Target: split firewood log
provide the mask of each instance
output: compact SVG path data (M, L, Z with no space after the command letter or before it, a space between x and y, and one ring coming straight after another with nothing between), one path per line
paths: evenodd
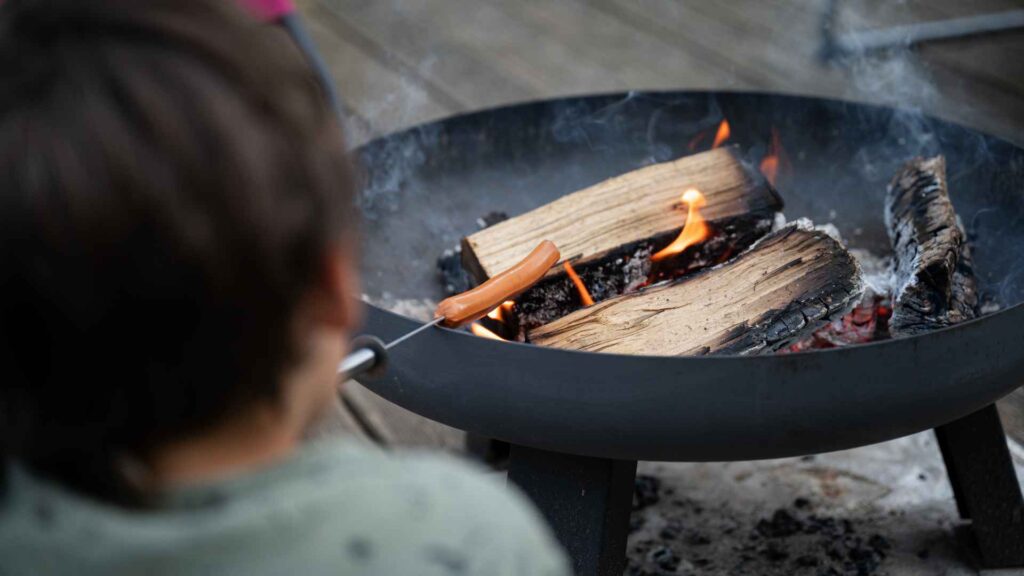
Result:
M863 287L859 265L838 241L804 221L789 225L762 238L747 251L730 261L672 282L613 298L579 310L530 331L527 339L534 344L577 350L644 355L750 354L771 352L811 333L826 322L842 316L860 299Z
M707 201L701 213L710 226L736 225L736 219L747 219L740 227L746 230L761 230L757 237L769 231L776 213L782 209L782 200L761 175L741 162L735 147L727 146L664 163L648 166L605 181L489 227L464 238L462 244L463 265L477 282L482 282L519 261L542 240L550 240L558 246L564 259L571 260L577 268L630 251L637 243L652 240L664 247L676 237L686 221L687 211L680 209L681 195L689 188L697 188ZM560 266L552 269L551 275L563 274Z

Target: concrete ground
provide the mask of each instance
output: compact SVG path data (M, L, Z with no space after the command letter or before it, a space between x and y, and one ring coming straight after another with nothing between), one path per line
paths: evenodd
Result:
M914 576L947 576L976 574L970 554L954 531L958 518L952 493L934 436L927 432L881 444L818 456L749 462L713 463L640 463L640 488L650 492L651 484L658 484L657 501L635 512L628 550L630 575L686 574L719 575L884 574ZM1010 444L1019 478L1024 477L1024 451L1014 443ZM1024 574L1024 570L984 571L984 574Z

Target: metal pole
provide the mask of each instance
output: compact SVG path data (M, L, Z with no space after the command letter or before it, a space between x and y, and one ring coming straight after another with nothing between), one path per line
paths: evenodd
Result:
M1020 28L1024 28L1024 10L1017 9L998 13L984 14L960 18L911 24L882 29L846 33L834 37L834 46L841 53L849 54L864 53L892 47L909 46L931 41L950 39L992 33Z
M278 17L278 23L288 34L296 45L306 58L323 91L326 98L339 119L343 119L343 111L339 95L325 62L317 49L300 16L295 10Z

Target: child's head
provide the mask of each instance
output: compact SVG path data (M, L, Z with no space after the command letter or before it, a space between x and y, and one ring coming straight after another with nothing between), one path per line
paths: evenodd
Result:
M351 181L337 123L303 60L278 30L249 19L229 0L7 0L0 5L0 419L5 450L37 470L86 492L117 498L116 464L123 455L140 458L166 443L198 435L248 406L280 402L286 379L305 361L310 333L327 334L339 358L354 315L348 299L354 283L349 264L354 237Z

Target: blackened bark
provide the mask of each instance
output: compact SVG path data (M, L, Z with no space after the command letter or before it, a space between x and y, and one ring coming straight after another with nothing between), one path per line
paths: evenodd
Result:
M900 169L889 185L885 209L886 223L894 251L895 291L893 297L893 313L889 328L894 336L907 336L925 332L974 318L978 313L978 296L966 234L948 195L944 157L938 156L930 159L917 158L909 162Z

